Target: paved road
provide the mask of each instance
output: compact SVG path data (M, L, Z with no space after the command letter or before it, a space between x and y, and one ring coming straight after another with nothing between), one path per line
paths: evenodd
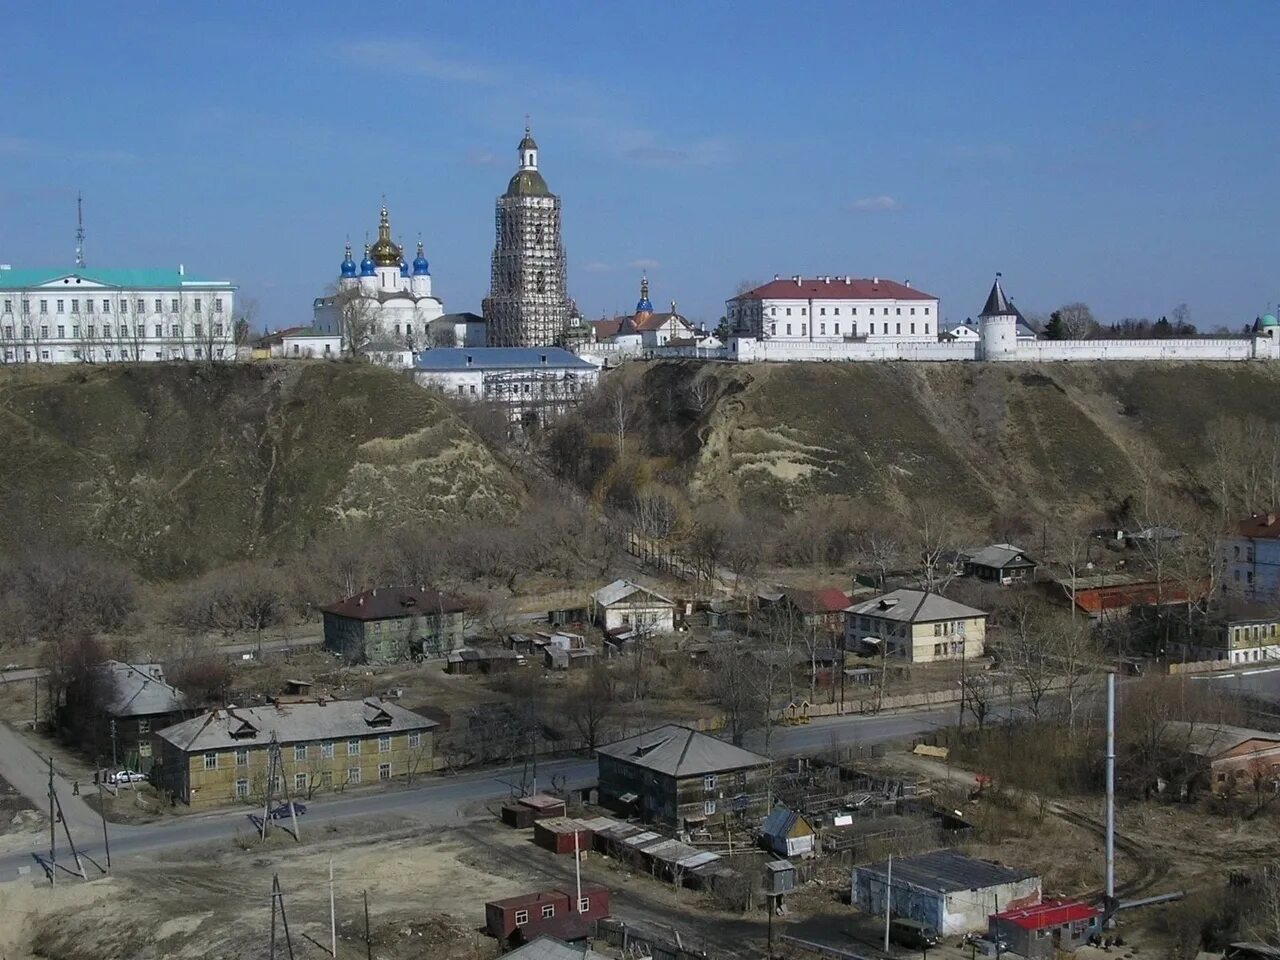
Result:
M300 828L314 830L318 824L346 818L402 815L427 824L455 823L461 806L508 794L510 783L520 775L521 767L479 772L452 778L433 777L409 789L361 793L310 801ZM816 720L805 726L774 729L769 749L774 756L782 756L827 748L833 743L875 744L901 739L951 723L956 715L955 707L938 710L922 710L882 716L849 716ZM214 841L251 828L244 806L215 813L183 817L175 821L148 825L109 825L113 861ZM47 767L22 738L0 725L0 774L42 809L47 809ZM74 835L92 857L102 860L101 819L71 794L70 784L55 776L55 785ZM584 786L595 781L596 767L594 760L572 759L540 763L538 777L549 784L551 776L563 777L570 788ZM0 880L12 877L20 866L31 866L36 873L41 869L31 853L0 855ZM59 864L71 862L63 836L58 834ZM761 748L759 741L747 743Z

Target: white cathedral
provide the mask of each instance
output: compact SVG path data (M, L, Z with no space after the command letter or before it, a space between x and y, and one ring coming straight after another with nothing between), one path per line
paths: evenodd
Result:
M317 298L313 305L313 334L320 336L341 336L344 348L348 346L349 328L359 327L365 338L389 338L416 350L431 345L431 324L444 316L443 301L432 294L432 278L422 242L418 241L416 256L411 265L405 261L402 247L392 241L389 212L385 204L381 209L377 241L371 246L366 244L363 257L358 266L353 259L351 246L348 241L340 268L337 294Z

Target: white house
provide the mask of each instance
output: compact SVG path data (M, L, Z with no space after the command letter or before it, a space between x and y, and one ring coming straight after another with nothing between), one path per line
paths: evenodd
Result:
M1280 514L1268 513L1255 515L1238 523L1233 536L1224 538L1222 549L1223 568L1225 572L1222 589L1225 595L1253 600L1275 601L1280 598Z
M590 605L592 618L608 633L619 631L633 631L647 635L669 633L674 630L675 603L670 599L654 591L626 579L618 579L591 594Z
M856 279L849 276L821 276L807 279L797 275L787 279L779 278L732 298L726 302L726 317L736 336L761 340L782 340L835 343L856 340L871 342L936 342L938 338L939 298L902 283L882 278Z
M492 401L506 408L510 420L527 426L540 425L580 402L598 379L599 367L559 347L515 348L481 347L477 348L435 348L418 353L414 366L414 378L421 385L461 399Z
M295 332L287 333L281 338L279 346L272 350L273 356L289 359L340 359L343 354L343 339L338 333L320 333L307 326Z
M845 649L852 650L873 647L887 656L903 659L911 664L979 657L984 653L986 613L931 592L907 589L899 589L845 609Z
M19 269L0 264L0 363L89 363L179 360L235 360L234 284L228 281L202 279L188 275L182 265L175 269L108 269L87 267Z

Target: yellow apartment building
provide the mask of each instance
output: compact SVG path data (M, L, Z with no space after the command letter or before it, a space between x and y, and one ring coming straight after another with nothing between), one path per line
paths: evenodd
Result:
M161 748L151 777L158 787L196 810L232 803L262 803L270 786L273 798L293 797L300 800L353 787L407 779L434 769L433 732L438 723L388 701L373 698L357 700L281 698L266 706L222 708L165 728L156 735ZM273 742L279 745L279 761L272 783L268 783Z

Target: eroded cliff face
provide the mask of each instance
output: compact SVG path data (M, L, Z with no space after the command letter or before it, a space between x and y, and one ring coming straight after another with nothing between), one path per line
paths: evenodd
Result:
M1117 505L1151 482L1190 503L1212 499L1214 482L1210 438L1222 420L1280 425L1280 368L1268 363L1090 363L1086 364L816 363L736 365L675 361L632 366L622 372L641 399L639 427L650 455L676 461L693 500L757 501L787 511L825 497L846 497L897 514L911 501L941 504L977 518L1004 510L1035 514L1095 513Z
M153 577L184 576L235 559L290 552L333 525L359 520L391 525L455 515L509 517L520 507L523 485L441 400L400 374L360 364L160 365L0 370L0 480L5 518L0 547L36 541L97 544Z

